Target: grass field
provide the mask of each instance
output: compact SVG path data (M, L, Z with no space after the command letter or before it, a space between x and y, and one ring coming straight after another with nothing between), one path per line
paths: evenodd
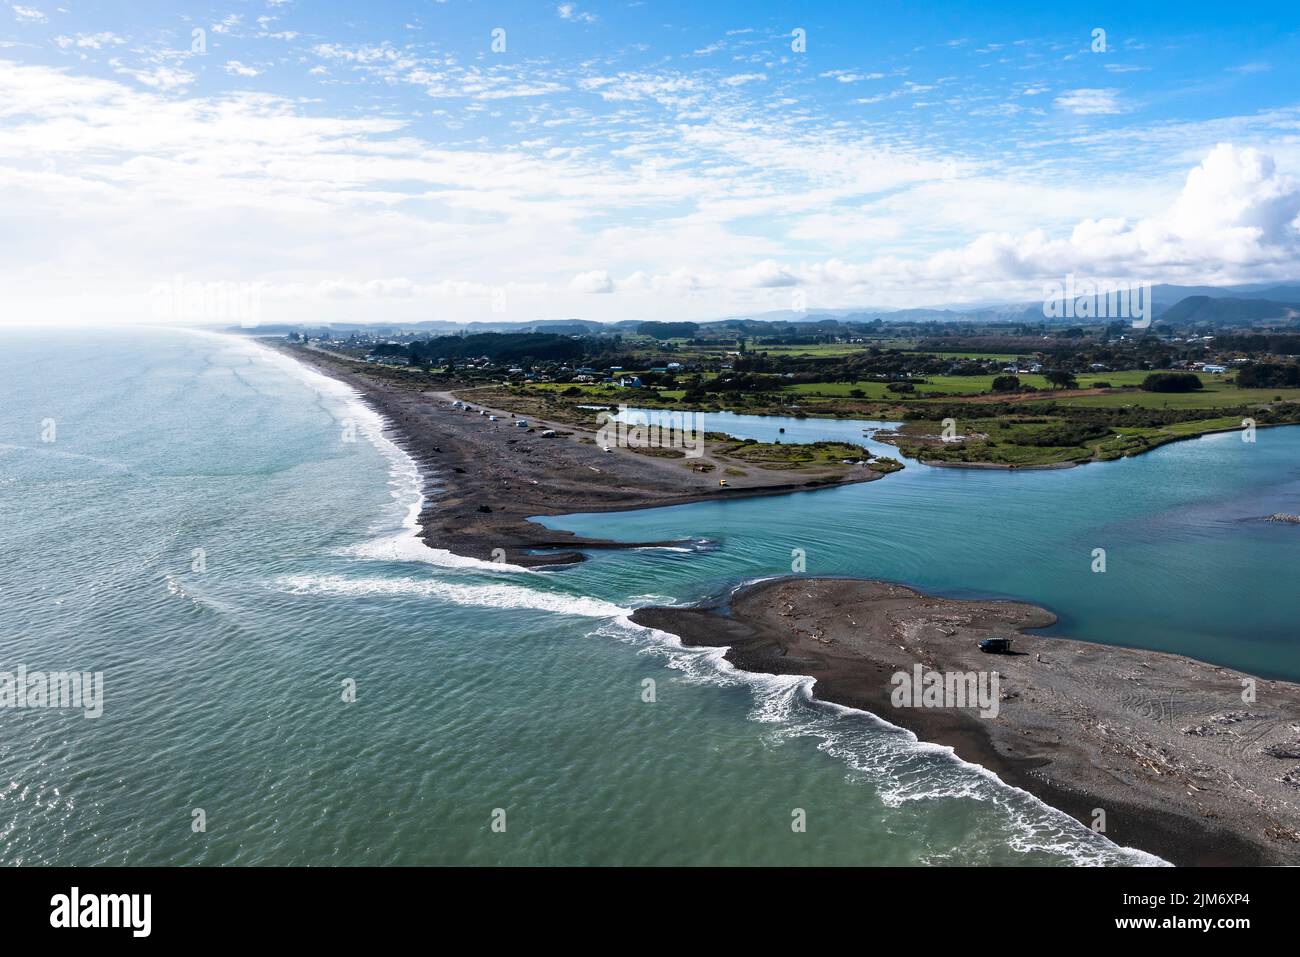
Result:
M1104 408L1118 408L1126 406L1138 406L1146 408L1191 409L1209 409L1271 403L1275 401L1300 401L1300 389L1239 389L1227 386L1190 393L1164 393L1126 392L1092 396L1073 397L1060 400L1062 404Z
M812 383L789 386L784 390L802 395L842 398L849 396L853 390L862 390L869 399L898 399L901 395L887 391L887 383L877 380L864 380L853 382L840 382ZM990 392L995 375L967 376L926 376L926 383L916 383L914 395L925 393L936 393L944 395L981 394ZM1019 376L1021 383L1043 389L1050 389L1049 382L1040 375Z
M1142 392L1136 388L1150 373L1146 371L1130 371L1081 374L1077 377L1079 389L1090 389L1102 384L1126 390L1091 396L1058 396L1042 375L1020 375L1021 384L1033 386L1043 391L1024 401L1055 401L1065 405L1107 408L1123 407L1208 409L1268 403L1276 401L1300 401L1300 389L1269 389L1241 390L1225 381L1223 376L1201 375L1203 390L1191 393L1162 393ZM785 391L808 397L848 398L853 390L862 390L865 399L897 401L905 396L887 391L886 383L874 380L846 383L812 383L786 387ZM928 393L946 396L985 395L990 394L994 375L979 376L931 376L924 385L918 383L910 401L921 399Z

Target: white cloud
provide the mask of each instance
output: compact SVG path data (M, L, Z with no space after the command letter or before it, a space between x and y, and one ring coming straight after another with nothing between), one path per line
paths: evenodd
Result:
M1220 144L1189 174L1178 198L1163 212L1131 222L1123 218L1083 219L1062 235L1035 228L1023 233L987 232L965 244L910 259L892 254L857 262L837 258L795 265L768 259L727 274L723 283L729 290L774 290L797 285L809 290L810 300L832 305L899 302L916 305L915 289L925 289L927 301L970 300L1003 295L1011 299L1036 296L1044 281L1061 281L1067 273L1099 278L1198 283L1293 278L1300 267L1300 184L1280 174L1271 158L1257 150ZM638 273L613 283L619 292L665 288L669 276ZM715 283L698 276L693 285L698 289ZM780 299L765 301L775 309Z
M261 71L253 67L244 64L236 60L230 60L225 63L225 69L228 74L244 77L254 77L260 75Z
M825 124L810 113L767 109L766 88L726 86L719 73L520 74L446 65L439 83L480 94L527 82L564 84L573 103L600 106L602 113L527 101L533 123L501 119L502 141L438 139L395 113L332 115L328 105L254 91L199 96L182 91L193 79L179 59L117 70L143 84L0 60L0 232L25 238L8 249L0 280L6 315L84 313L85 303L57 304L66 290L84 290L100 312L130 318L134 296L171 277L264 283L277 317L356 319L360 302L378 304L363 314L381 321L503 318L492 307L508 289L506 318L652 318L665 312L695 319L787 305L794 285L812 306L919 303L1020 295L1068 272L1199 282L1293 278L1300 270L1294 223L1300 200L1284 169L1300 169L1300 150L1286 145L1297 113L1217 121L1215 136L1234 141L1184 160L1180 152L1207 135L1207 127L1146 130L1160 163L1132 163L1133 143L1121 136L1079 133L1075 158L1114 149L1121 174L1074 173L1027 147L1014 166L912 147L895 132L886 141L843 123ZM436 64L403 65L408 52L374 47L333 49L328 60L337 77L374 68L384 79L426 88Z
M1122 112L1117 99L1118 90L1113 89L1079 88L1062 94L1054 100L1054 105L1058 108L1077 115L1095 115L1116 114Z
M242 15L232 13L223 18L220 22L213 24L210 29L214 33L223 34L227 34L242 24Z
M592 23L596 21L597 17L595 15L579 10L575 3L566 2L558 5L556 8L557 15L564 20Z
M17 20L21 22L46 22L48 17L40 10L36 8L16 4L11 6Z
M166 91L183 89L193 82L195 78L193 74L181 68L164 65L159 65L150 69L118 66L116 72L131 76L142 84L151 88Z
M571 288L580 293L605 294L614 292L614 284L608 272L603 270L594 270L575 275L571 282Z
M116 46L126 44L126 39L110 32L103 32L94 34L85 34L79 33L72 37L61 35L55 38L55 43L62 49L73 47L80 49L101 49L107 46Z
M798 285L799 280L789 268L772 260L766 260L753 266L735 273L732 278L736 285L748 287L771 288L787 287Z

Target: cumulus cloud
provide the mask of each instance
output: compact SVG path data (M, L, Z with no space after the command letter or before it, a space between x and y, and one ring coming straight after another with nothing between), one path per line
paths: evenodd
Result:
M571 282L571 288L578 292L597 294L606 294L614 292L614 284L608 272L603 270L594 270L575 275Z
M772 260L765 260L749 268L737 272L733 277L736 285L762 288L777 288L797 285L800 281L788 268Z
M1041 229L1019 235L989 233L964 246L907 264L885 259L855 267L822 266L822 277L842 281L878 281L892 269L912 281L938 282L948 285L985 280L1041 279L1071 272L1162 280L1231 281L1274 265L1281 276L1300 268L1300 186L1278 172L1274 159L1255 149L1219 144L1189 173L1179 197L1165 213L1131 222L1123 218L1086 219L1075 226L1068 237L1053 237Z
M869 290L884 294L919 288L960 299L978 299L999 289L1024 292L1045 280L1058 280L1068 273L1104 278L1181 282L1234 282L1262 276L1289 277L1300 271L1300 184L1278 172L1274 159L1255 149L1219 144L1187 176L1182 191L1164 213L1131 221L1117 217L1081 220L1064 236L1040 228L1021 233L987 232L965 244L912 259L891 255L857 262L836 258L805 264L785 264L769 259L727 275L729 288L768 290L797 285L822 292L824 298L844 300L842 290ZM660 287L667 278L639 275L615 284L618 289Z

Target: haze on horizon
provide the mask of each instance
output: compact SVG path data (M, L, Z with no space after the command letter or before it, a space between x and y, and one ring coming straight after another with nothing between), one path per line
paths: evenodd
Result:
M185 281L258 289L262 322L593 319L712 319L749 311L1031 300L1067 274L1189 285L1293 280L1300 272L1300 15L1283 5L1243 9L1099 3L1081 15L1010 3L997 12L909 5L734 3L471 3L460 0L369 9L283 0L230 0L224 4L142 2L114 12L94 5L35 0L0 5L0 229L5 237L0 323L210 321L239 317L178 315L159 306L159 289Z

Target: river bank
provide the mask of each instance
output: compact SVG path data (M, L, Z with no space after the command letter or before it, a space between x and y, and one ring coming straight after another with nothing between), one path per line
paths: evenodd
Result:
M1055 622L1052 612L1024 603L938 599L892 583L860 580L782 578L742 588L721 606L690 608L641 608L633 621L678 635L686 645L728 646L727 660L745 671L813 676L816 698L869 712L911 731L922 740L952 747L958 757L980 765L1090 826L1103 810L1107 837L1183 865L1300 864L1300 685L1261 679L1180 656L1028 634ZM999 673L997 716L981 717L976 707L896 707L892 676L919 665L930 672ZM979 639L1014 634L1013 654L986 655L977 648ZM1254 687L1254 700L1243 702L1244 681Z

